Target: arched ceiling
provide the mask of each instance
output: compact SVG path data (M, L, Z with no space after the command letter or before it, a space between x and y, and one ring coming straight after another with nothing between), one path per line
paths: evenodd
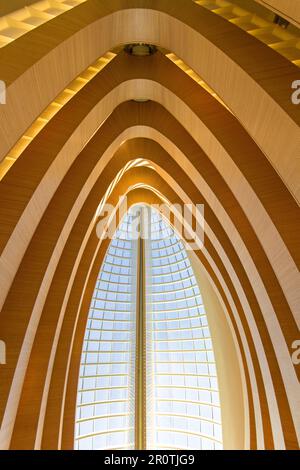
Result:
M298 199L298 173L293 165L299 133L299 115L291 100L291 83L298 78L298 69L274 51L235 26L192 2L163 0L153 6L152 0L137 2L130 0L120 10L118 1L103 2L99 5L97 0L88 1L57 17L0 50L0 62L5 65L1 75L7 86L8 97L13 97L3 109L3 122L11 122L9 128L3 125L1 137L2 147L0 156L4 156L15 141L41 112L73 78L107 51L120 44L140 40L158 44L174 52L193 68L220 97L233 112L260 147ZM120 22L128 25L126 30L118 26ZM44 84L42 93L38 92L40 83ZM269 129L268 135L262 130L267 125ZM201 60L202 55L214 60ZM25 108L29 111L24 115L20 110ZM26 91L21 85L27 81ZM255 106L256 98L261 107ZM12 114L17 115L19 119L13 119ZM280 132L282 128L286 129L284 135ZM126 31L135 31L130 36ZM235 94L231 92L234 83ZM68 62L62 59L68 56ZM294 182L288 180L287 175L291 178Z
M286 19L299 27L300 23L300 13L297 3L292 0L255 0L260 3L264 6L271 9L280 15L286 18Z
M8 86L8 103L1 108L1 156L5 156L33 121L76 76L112 47L129 41L146 41L163 46L185 60L223 100L232 113L160 52L148 57L134 57L121 52L65 104L24 149L0 182L0 259L1 305L0 326L1 336L7 343L8 364L0 369L1 448L72 448L75 401L79 361L87 312L97 273L107 247L107 240L101 243L94 233L99 203L105 197L117 207L119 195L128 194L130 203L155 201L162 197L170 201L205 205L206 230L204 248L195 252L207 278L220 300L241 369L240 385L246 405L243 433L246 448L297 448L299 441L299 369L290 361L291 347L299 332L299 207L296 201L299 190L299 163L295 157L299 141L299 113L290 100L290 83L299 73L294 65L234 26L191 2L178 1L129 0L125 2L89 0L23 36L0 50L3 76ZM143 158L151 164L128 167L128 163Z

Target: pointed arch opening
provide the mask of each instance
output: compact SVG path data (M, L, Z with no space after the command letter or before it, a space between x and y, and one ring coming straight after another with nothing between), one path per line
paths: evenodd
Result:
M75 449L222 449L222 422L217 375L211 335L201 294L184 242L159 212L144 206L134 206L127 212L112 239L99 273L90 306L82 353L78 388L75 437ZM147 219L147 229L139 230ZM142 215L147 211L147 218Z

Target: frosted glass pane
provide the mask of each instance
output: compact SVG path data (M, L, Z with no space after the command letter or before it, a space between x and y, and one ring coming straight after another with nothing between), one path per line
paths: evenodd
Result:
M148 343L147 363L148 369L148 394L149 398L147 426L147 447L153 449L222 449L222 435L218 388L211 340L203 301L186 251L182 242L156 211L152 211L151 228L154 235L147 243L146 257L147 273L146 280Z
M134 426L135 329L136 311L136 276L137 250L135 241L130 240L129 234L131 220L128 214L124 219L118 232L118 238L112 240L104 261L99 273L90 307L81 361L80 378L79 376L75 436L75 449L88 449L92 450L103 449L133 448Z

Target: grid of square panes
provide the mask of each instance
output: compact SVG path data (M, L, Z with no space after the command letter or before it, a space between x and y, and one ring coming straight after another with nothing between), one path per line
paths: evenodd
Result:
M75 437L75 449L134 449L134 402L135 398L134 379L136 332L135 320L136 312L136 265L137 251L136 242L131 240L130 231L132 218L128 213L124 218L110 245L98 277L90 307L82 354L78 387L78 392Z
M152 231L151 241L147 245L147 302L147 325L152 337L147 340L152 343L148 350L148 369L147 379L152 411L147 417L147 447L153 449L222 449L221 414L214 356L206 314L199 289L193 271L183 244L170 226L166 224L157 212L152 211L151 227Z

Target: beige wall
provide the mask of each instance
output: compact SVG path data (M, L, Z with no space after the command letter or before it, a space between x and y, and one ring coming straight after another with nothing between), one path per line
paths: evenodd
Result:
M247 392L241 357L237 342L235 336L229 317L224 308L215 290L212 285L207 273L194 252L188 250L188 253L200 290L204 303L212 338L214 351L216 362L221 404L224 449L249 449L249 424Z

